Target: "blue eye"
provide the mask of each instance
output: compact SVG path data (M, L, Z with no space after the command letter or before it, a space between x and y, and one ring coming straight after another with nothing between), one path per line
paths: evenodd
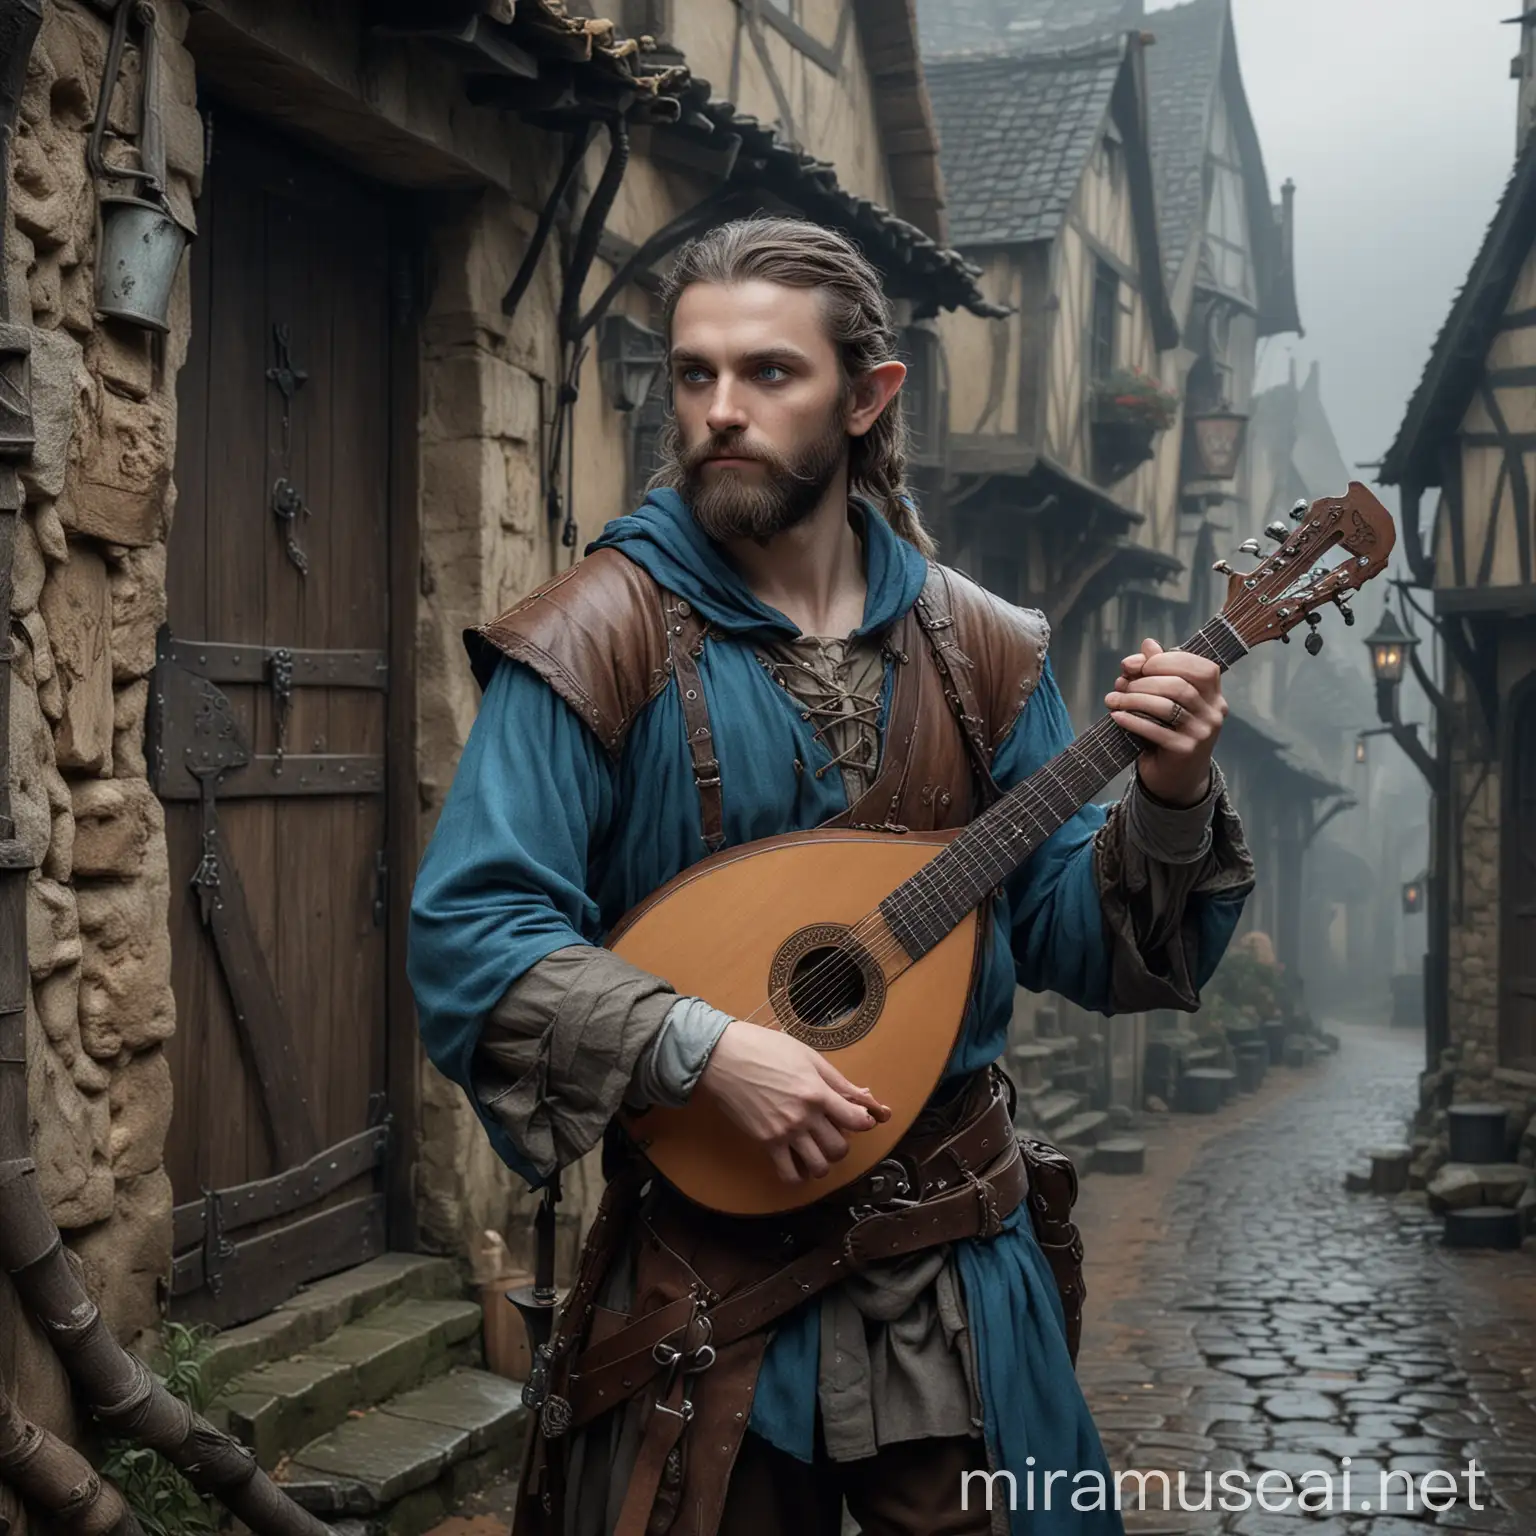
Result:
M787 377L787 373L780 365L766 364L759 369L759 378L767 382L778 382Z
M685 366L680 372L679 377L682 382L691 384L704 382L708 378L707 370L697 365Z

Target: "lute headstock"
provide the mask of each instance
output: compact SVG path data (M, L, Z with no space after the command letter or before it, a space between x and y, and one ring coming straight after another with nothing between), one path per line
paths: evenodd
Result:
M1340 609L1348 626L1355 621L1349 605L1355 591L1386 568L1396 540L1395 524L1384 506L1363 484L1352 482L1343 496L1298 502L1291 512L1294 527L1275 521L1264 532L1277 546L1250 572L1235 571L1226 560L1218 560L1212 568L1230 577L1222 616L1249 648L1273 639L1287 640L1292 629L1305 622L1312 628L1304 643L1314 656L1322 647L1322 637L1317 631L1322 608L1331 601ZM1252 538L1240 546L1239 554L1261 554L1261 545ZM1334 550L1342 552L1336 560L1324 562Z

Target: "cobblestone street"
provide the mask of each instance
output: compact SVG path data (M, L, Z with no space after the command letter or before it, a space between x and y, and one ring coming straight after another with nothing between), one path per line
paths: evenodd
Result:
M1127 1514L1127 1530L1139 1533L1230 1532L1237 1536L1398 1536L1438 1528L1528 1536L1536 1527L1536 1262L1530 1253L1453 1253L1439 1247L1439 1227L1416 1198L1344 1194L1343 1177L1371 1145L1402 1140L1423 1047L1417 1034L1346 1025L1339 1054L1301 1072L1272 1072L1262 1092L1209 1120L1175 1117L1153 1123L1145 1178L1086 1180L1080 1210L1089 1259L1090 1299L1080 1371L1114 1467L1169 1471L1189 1473L1189 1501L1201 1504L1207 1470L1277 1471L1351 1473L1350 1514L1184 1512L1156 1510ZM1380 1469L1462 1471L1456 1507L1438 1515L1407 1504L1401 1478L1384 1513L1378 1499ZM1465 1468L1472 1457L1486 1474L1475 1487L1480 1513L1466 1504Z

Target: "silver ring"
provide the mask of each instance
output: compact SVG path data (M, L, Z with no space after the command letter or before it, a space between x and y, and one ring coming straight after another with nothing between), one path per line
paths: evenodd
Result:
M1176 701L1173 701L1172 712L1167 723L1169 729L1176 730L1180 721L1184 715L1185 711L1182 705Z

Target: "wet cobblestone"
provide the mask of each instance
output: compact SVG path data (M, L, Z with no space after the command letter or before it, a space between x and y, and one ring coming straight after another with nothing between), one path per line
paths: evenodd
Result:
M1216 1532L1238 1536L1424 1536L1430 1528L1518 1536L1536 1534L1536 1254L1445 1251L1421 1199L1347 1195L1342 1179L1372 1145L1401 1140L1415 1094L1423 1042L1405 1033L1345 1026L1341 1054L1300 1072L1275 1074L1260 1095L1227 1108L1220 1124L1173 1117L1153 1129L1146 1180L1097 1177L1086 1182L1081 1217L1089 1252L1090 1307L1080 1371L1113 1467L1187 1474L1191 1503L1202 1503L1206 1472L1258 1472L1351 1474L1350 1513L1180 1512L1127 1513L1127 1531L1145 1536ZM1442 1513L1425 1510L1417 1495L1417 1478L1439 1468L1462 1473L1457 1503ZM1383 1511L1378 1478L1383 1468L1414 1475L1412 1509L1400 1477ZM1485 1475L1475 1485L1480 1511L1468 1507L1465 1471L1472 1459Z

